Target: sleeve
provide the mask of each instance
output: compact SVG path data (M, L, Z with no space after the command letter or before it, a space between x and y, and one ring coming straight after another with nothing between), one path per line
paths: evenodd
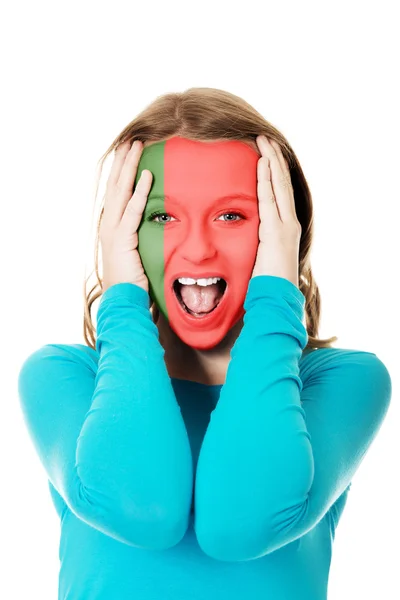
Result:
M158 340L158 330L151 317L148 293L131 283L119 283L107 289L101 299L97 315L97 352L90 350L98 359L97 368L89 353L75 346L47 344L25 359L18 376L18 389L24 420L38 455L52 485L75 515L103 533L129 545L150 549L165 549L178 543L184 535L189 523L193 489L193 465L190 445L186 429L163 358L164 350Z
M272 552L304 535L316 525L347 487L378 431L389 406L391 394L391 380L385 365L372 353L328 348L316 350L301 358L308 339L304 321L305 297L293 283L286 279L273 276L257 276L250 280L245 303L244 325L232 350L226 379L218 403L211 416L199 455L195 479L195 507L194 526L199 545L206 554L218 560L241 561L256 559ZM300 363L304 363L304 383L300 376Z

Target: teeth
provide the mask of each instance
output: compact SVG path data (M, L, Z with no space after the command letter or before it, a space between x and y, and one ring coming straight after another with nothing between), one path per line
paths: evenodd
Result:
M205 286L217 283L221 278L220 277L216 277L214 278L207 278L209 279L202 278L195 280L197 279L187 278L179 278L178 280L181 284L186 285L192 285L197 283L197 284L201 286Z

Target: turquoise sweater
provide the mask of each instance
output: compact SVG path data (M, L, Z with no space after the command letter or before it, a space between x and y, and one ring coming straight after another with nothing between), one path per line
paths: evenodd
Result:
M81 344L48 344L35 351L23 362L18 379L19 396L26 425L47 477L51 496L60 520L61 540L58 600L229 600L326 600L333 539L353 477L380 428L389 406L392 388L388 370L374 352L332 348L304 351L308 338L304 323L305 296L289 280L273 276L258 276L250 280L245 302L244 326L233 347L225 384L211 386L169 377L157 328L151 319L149 294L131 283L114 284L102 295L98 309L96 351Z

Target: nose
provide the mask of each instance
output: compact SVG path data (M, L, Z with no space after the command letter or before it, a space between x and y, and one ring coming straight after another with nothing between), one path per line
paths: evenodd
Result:
M202 227L192 227L186 238L181 242L180 249L180 253L182 257L189 262L195 264L200 263L215 257L217 250L213 242L213 236Z

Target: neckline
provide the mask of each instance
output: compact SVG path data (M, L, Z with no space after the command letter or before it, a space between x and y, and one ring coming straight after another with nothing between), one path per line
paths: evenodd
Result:
M179 382L179 384L190 384L196 386L201 386L208 389L218 389L222 388L224 384L205 384L203 383L190 380L177 378L175 377L170 377L171 381ZM305 354L307 354L313 350L317 350L317 348L308 348L304 350L303 351L301 359L302 358L303 358Z
M172 377L171 376L171 381L175 381L180 383L189 384L197 386L200 386L211 389L220 388L222 388L223 384L205 384L203 383L190 380L183 379Z

